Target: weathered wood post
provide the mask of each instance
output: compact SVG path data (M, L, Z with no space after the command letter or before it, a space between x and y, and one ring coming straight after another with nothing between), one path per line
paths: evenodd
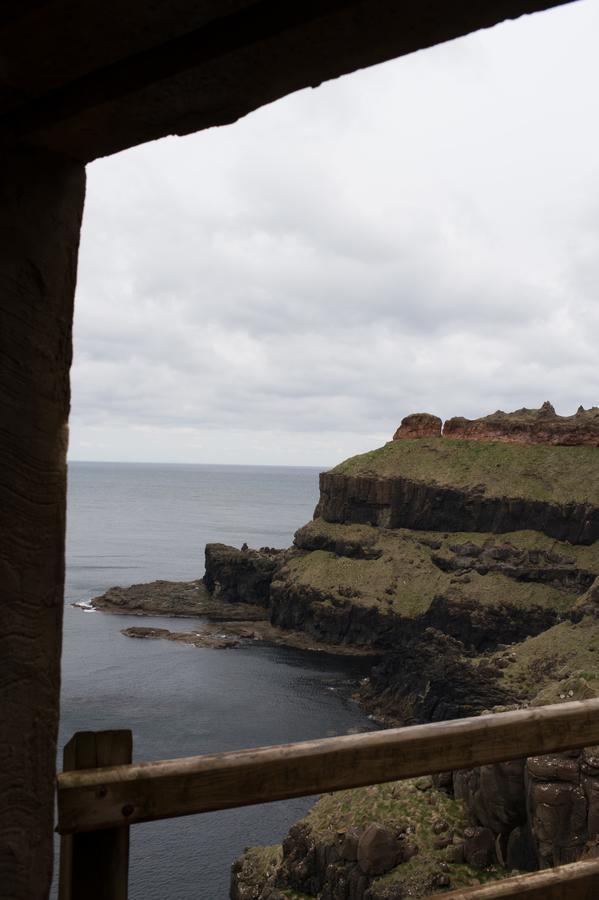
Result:
M127 900L128 891L129 837L129 826L61 836L59 900ZM97 768L132 763L132 733L128 729L98 732L77 732L64 748L63 767L65 771Z

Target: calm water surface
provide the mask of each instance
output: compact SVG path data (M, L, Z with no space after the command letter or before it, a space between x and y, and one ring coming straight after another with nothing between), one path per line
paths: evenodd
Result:
M318 470L309 468L149 465L72 463L69 468L67 567L60 748L77 729L133 728L135 761L168 758L334 735L373 726L348 697L352 684L367 671L368 663L280 648L253 646L223 652L162 641L136 641L120 635L120 629L141 622L138 618L75 610L70 603L92 597L110 587L163 578L178 581L202 576L204 543L217 540L238 546L289 546L295 529L311 517L318 495ZM231 864L247 845L278 843L291 824L306 813L312 801L303 799L135 826L132 830L130 898L137 900L227 900ZM151 617L142 623L185 630L185 622Z

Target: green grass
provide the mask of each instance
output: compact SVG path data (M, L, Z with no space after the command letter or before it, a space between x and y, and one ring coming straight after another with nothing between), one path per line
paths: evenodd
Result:
M522 610L534 606L565 612L576 602L576 596L550 584L520 581L495 572L482 575L470 570L467 580L455 580L456 573L443 571L433 561L433 557L449 558L455 555L452 545L471 543L481 547L496 547L510 545L518 550L543 549L573 560L576 565L599 574L599 542L591 546L574 546L553 540L540 533L528 531L497 535L421 532L404 529L387 530L364 525L339 525L317 519L304 528L302 540L310 542L319 539L332 547L341 542L366 545L380 554L377 559L358 559L336 554L328 550L316 550L290 559L277 576L295 589L311 592L321 603L341 607L352 604L410 618L425 614L435 597L442 595L455 601L474 602L484 606L506 604ZM438 549L431 548L430 541L441 542Z
M463 804L438 791L420 790L416 787L417 779L375 785L323 795L310 811L304 820L310 827L312 833L317 840L327 838L335 831L345 831L351 827L364 827L374 821L391 827L410 826L414 829L418 842L425 846L431 845L435 836L432 829L433 822L438 819L446 821L452 829L459 831L466 825ZM433 797L435 805L430 805Z
M422 438L410 440L391 441L379 449L348 459L330 471L335 474L356 475L370 475L380 477L404 477L419 481L461 488L480 488L486 495L496 497L519 497L564 503L573 501L599 504L599 448L580 446L570 447L478 442L437 438Z
M240 858L242 868L240 878L244 886L248 889L252 889L254 896L258 896L266 881L270 878L282 861L282 845L272 845L274 846L248 848Z
M563 622L534 637L517 644L512 649L516 660L500 672L505 687L526 696L532 705L540 705L570 700L579 700L599 696L599 621L590 615L577 623Z
M408 828L419 849L417 855L385 875L375 879L371 889L375 900L396 897L397 885L402 884L407 896L420 897L429 895L432 876L439 871L439 864L445 862L448 851L434 847L436 835L433 829L434 822L441 820L448 824L448 832L453 832L459 839L469 822L465 809L462 803L433 788L420 791L416 785L429 779L410 779L324 795L315 805L304 820L317 841L328 842L337 834L353 827L364 827L373 822L393 828ZM465 864L450 863L451 886L455 888L505 877L506 873L497 866L481 871Z

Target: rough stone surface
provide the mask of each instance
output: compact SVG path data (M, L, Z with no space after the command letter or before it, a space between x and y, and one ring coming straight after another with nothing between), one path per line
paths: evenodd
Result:
M218 599L235 603L248 603L267 607L269 605L271 580L282 551L270 548L263 548L259 550L251 550L244 546L241 550L222 544L207 544L205 550L205 568L204 583L210 592Z
M491 830L495 834L509 835L515 827L523 825L527 818L525 789L524 782L525 760L519 760L499 764L483 766L472 770L461 770L453 773L454 796L465 802L475 822Z
M376 823L371 823L360 837L357 850L357 861L362 872L367 875L381 875L393 868L400 859L401 851L401 845L394 833L388 828Z
M437 416L427 413L419 413L406 416L393 436L393 440L420 438L423 437L440 437L442 432L442 420Z
M498 675L491 667L480 669L472 665L464 655L464 647L458 641L434 629L428 629L420 640L405 639L400 647L387 655L371 672L368 689L362 688L361 695L364 700L369 700L378 709L407 725L431 721L442 721L476 715L495 706L508 703L512 698L500 685Z
M350 827L341 837L339 843L339 853L342 859L349 861L357 861L358 857L358 847L362 831L354 827Z
M515 827L508 837L505 855L505 865L508 871L518 870L521 871L535 871L538 867L538 862L536 850L529 824Z
M424 11L417 5L378 0L372 2L322 0L318 3L234 0L179 0L175 3L148 3L141 0L89 0L84 4L56 0L52 3L10 0L2 6L3 54L0 110L5 116L5 134L10 138L15 130L29 142L85 161L171 134L185 134L234 121L253 110L297 90L492 25L504 19L557 5L564 0L490 0L484 3L455 2L450 6L437 0Z
M577 785L565 782L554 781L544 782L531 777L528 781L528 800L530 824L537 850L539 865L542 868L574 862L580 857L588 838L587 823L588 810L584 791Z
M92 600L91 604L94 608L113 613L120 613L130 615L166 615L170 617L184 617L205 615L214 610L206 605L212 598L202 582L171 582L159 580L151 583L135 584L125 588L114 587Z
M22 150L16 156L0 152L2 175L0 182L0 417L2 478L0 482L0 656L3 674L0 691L2 741L0 756L0 894L13 900L38 900L48 893L52 866L54 793L62 631L67 428L72 315L80 226L86 177L81 165L45 153Z
M492 863L495 859L495 837L493 833L490 829L482 827L471 827L464 830L464 838L463 850L465 862L478 868L484 868Z
M501 411L478 419L470 420L458 417L447 420L443 428L443 435L448 438L480 441L574 446L579 445L599 447L599 407L593 407L587 410L580 407L573 416L558 416L550 402L546 402L538 409L529 409L525 408L509 413Z
M540 531L553 538L574 543L591 543L599 538L599 508L593 504L572 502L561 504L531 498L490 496L478 487L462 488L412 480L402 476L383 477L325 472L320 475L320 498L314 514L330 522L368 524L380 527L443 531L499 533L523 529Z

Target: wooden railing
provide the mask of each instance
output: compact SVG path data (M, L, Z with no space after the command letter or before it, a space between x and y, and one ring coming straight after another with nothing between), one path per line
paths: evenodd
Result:
M78 732L64 749L64 772L58 776L58 829L62 836L59 900L127 900L128 830L133 824L357 787L599 744L599 699L423 725L270 747L148 763L131 764L131 732ZM541 900L597 900L599 896L599 860L589 860L441 896L482 900L505 897Z

